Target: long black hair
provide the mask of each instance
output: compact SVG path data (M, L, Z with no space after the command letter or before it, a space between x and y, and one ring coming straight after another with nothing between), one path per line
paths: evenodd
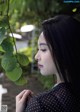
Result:
M43 33L46 40L46 43L47 41L49 47L54 60L58 71L60 76L65 82L66 83L71 83L72 91L73 89L74 93L79 93L80 96L80 22L73 18L73 17L66 15L59 15L57 16L56 16L47 20L43 21L42 26Z

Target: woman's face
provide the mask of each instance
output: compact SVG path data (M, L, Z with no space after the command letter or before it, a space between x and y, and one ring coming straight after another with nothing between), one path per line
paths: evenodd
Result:
M53 60L49 49L44 37L43 33L41 33L41 34L38 41L38 51L35 57L35 58L38 62L38 66L40 70L40 73L43 75L52 75L57 73L57 70Z

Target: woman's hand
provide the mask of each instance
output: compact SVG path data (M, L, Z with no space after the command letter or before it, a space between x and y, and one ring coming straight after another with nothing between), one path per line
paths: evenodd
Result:
M16 96L16 112L24 112L27 100L28 101L29 100L33 93L31 90L24 90Z

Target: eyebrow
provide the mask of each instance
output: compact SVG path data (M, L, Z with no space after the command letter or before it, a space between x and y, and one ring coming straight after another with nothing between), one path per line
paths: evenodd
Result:
M45 43L41 43L38 45L42 46L40 45L46 45L47 47L47 44Z

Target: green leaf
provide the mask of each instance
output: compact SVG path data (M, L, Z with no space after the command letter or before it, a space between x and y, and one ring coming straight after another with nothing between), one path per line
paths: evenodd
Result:
M77 10L77 8L75 8L71 10L73 11L71 12L76 12Z
M1 64L5 71L11 71L15 68L17 61L15 56L7 54L5 54L2 59Z
M7 40L8 41L11 43L12 43L13 46L16 42L16 38L15 37L13 42L13 37L8 37Z
M2 43L5 38L5 28L0 28L0 45Z
M13 52L14 48L13 50L13 46L11 42L6 38L2 43L1 45L3 49L7 52L11 52L9 53Z
M18 53L17 55L19 63L23 66L27 66L29 64L29 60L27 56L23 54Z
M3 17L0 21L0 26L4 27L8 26L8 20L7 16L4 17L3 15Z
M6 76L12 81L16 81L20 78L22 74L22 71L21 67L17 66L15 66L15 67L12 71L8 72L6 72Z
M3 46L0 46L0 50L1 52L5 52L2 47Z
M14 83L17 85L23 85L27 83L27 81L23 76L21 77L16 81Z

